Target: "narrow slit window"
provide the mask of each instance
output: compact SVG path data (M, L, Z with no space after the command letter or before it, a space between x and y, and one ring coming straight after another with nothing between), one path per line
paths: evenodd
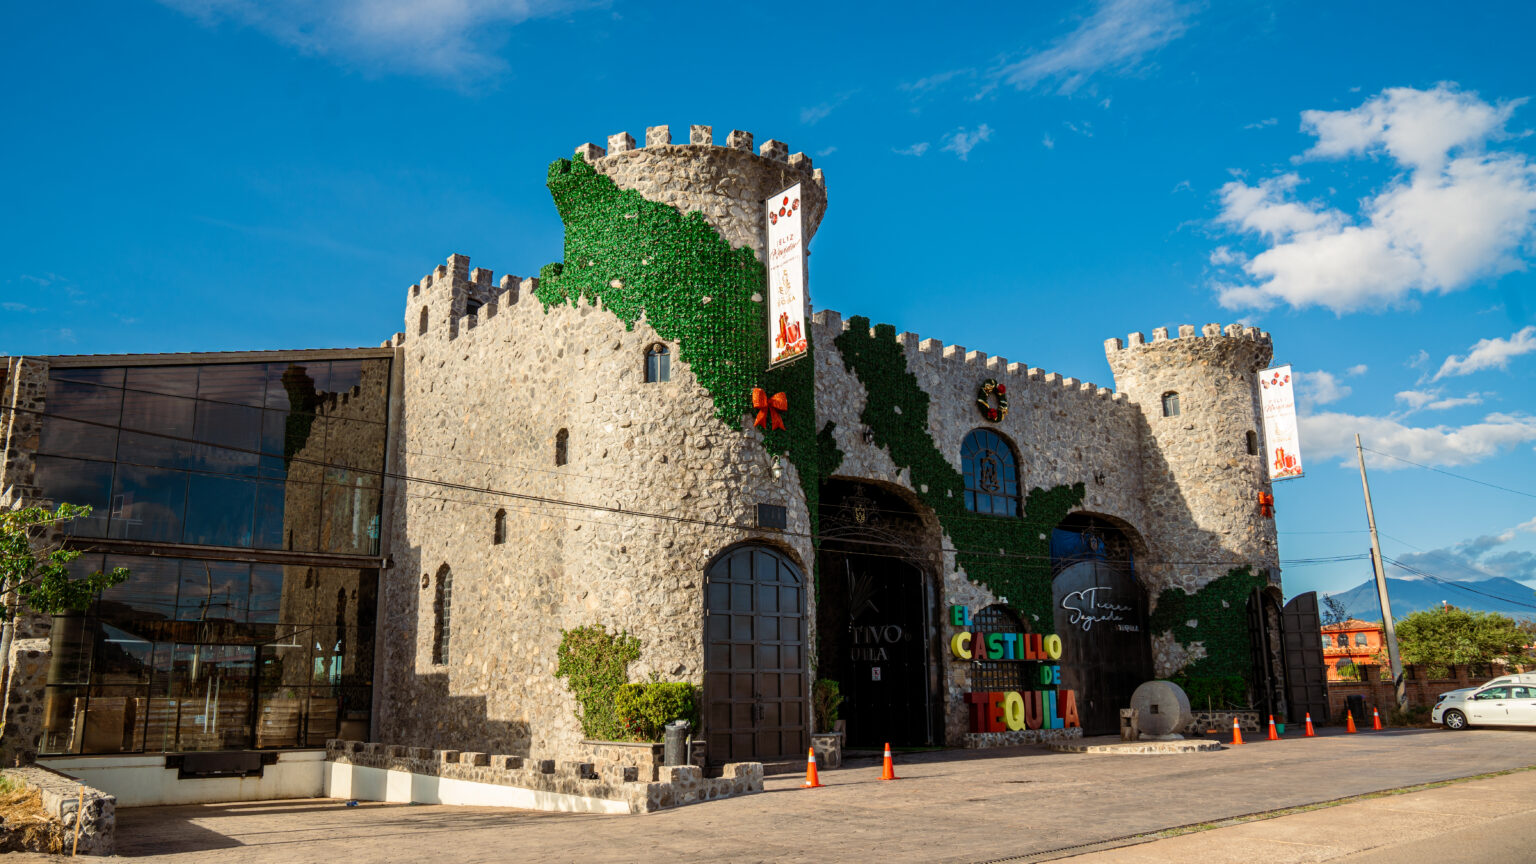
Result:
M1179 393L1170 391L1162 396L1162 404L1163 416L1168 417L1179 416L1181 412L1180 406Z
M483 308L484 304L481 300L471 297L466 300L466 304L465 315L475 315Z
M418 334L423 334L427 332L429 320L429 311L427 306L423 306L420 313Z
M645 355L645 382L650 384L670 381L670 353L667 346L657 343L647 349Z
M506 509L499 509L495 515L493 531L493 545L503 545L506 541Z
M1258 455L1259 451L1258 437L1255 431L1250 430L1246 434L1246 447L1248 455Z
M556 466L565 466L568 462L568 446L569 434L567 429L562 428L557 433L555 440L555 451L554 460Z
M447 665L450 656L452 584L452 575L450 567L445 563L438 569L434 602L434 621L432 659L434 665Z

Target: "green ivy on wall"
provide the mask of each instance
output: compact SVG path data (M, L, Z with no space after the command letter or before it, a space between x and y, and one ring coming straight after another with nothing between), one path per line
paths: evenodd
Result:
M561 631L561 641L557 649L557 677L567 678L566 685L576 698L579 708L577 716L585 737L592 740L627 740L627 730L615 708L617 692L627 684L627 665L640 657L640 640L625 633L613 634L597 624Z
M642 315L661 337L678 345L678 355L713 398L716 418L738 431L750 411L752 387L787 394L789 407L783 416L786 429L763 431L768 452L785 454L797 470L815 532L821 465L814 416L814 355L767 371L766 316L763 300L767 272L750 247L735 249L696 211L685 214L671 206L649 201L633 190L622 190L579 157L550 163L547 184L565 226L564 262L543 267L536 295L545 306L587 303L610 311L631 329Z
M1176 679L1191 695L1192 706L1196 702L1194 694L1210 692L1217 701L1243 702L1253 675L1247 605L1253 590L1268 585L1268 572L1246 565L1235 569L1207 584L1192 595L1174 587L1165 589L1158 595L1156 607L1150 616L1149 628L1153 635L1171 633L1174 640L1187 648L1196 641L1203 642L1206 656L1187 665Z
M982 516L965 510L963 477L936 447L929 433L929 397L907 367L905 352L890 324L877 325L872 336L868 318L850 317L849 328L834 340L844 361L867 391L868 397L860 419L873 433L875 445L886 448L896 466L909 469L912 484L918 495L934 512L957 550L956 563L970 579L984 585L1023 613L1039 632L1054 632L1049 541L1051 529L1084 500L1084 484L1030 490L1024 501L1022 518Z

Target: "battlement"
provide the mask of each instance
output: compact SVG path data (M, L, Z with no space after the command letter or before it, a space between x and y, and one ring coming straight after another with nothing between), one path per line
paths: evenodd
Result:
M607 136L607 147L589 142L578 146L574 151L590 164L596 164L600 160L639 150L660 151L683 151L691 155L698 155L698 151L738 151L748 154L753 153L754 133L734 129L727 135L724 147L713 143L713 126L695 125L689 127L689 138L687 144L673 144L670 125L647 127L643 144L637 147L635 138L626 131ZM811 157L802 152L790 153L787 143L769 138L758 147L757 157L769 161L783 163L793 170L809 173L813 182L825 189L824 172L814 167Z
M1020 363L955 344L946 344L936 339L924 339L917 334L908 332L896 333L888 324L869 327L870 336L876 336L883 328L893 330L895 340L912 355L925 355L953 367L956 372L984 372L1015 388L1021 385L1058 389L1087 398L1119 404L1129 404L1128 397L1109 388ZM840 313L833 310L820 310L811 315L814 324L841 332L851 330L853 319L843 319Z
M1198 335L1194 325L1187 324L1177 327L1177 337L1170 339L1168 327L1154 328L1152 341L1148 342L1141 331L1129 333L1125 342L1118 338L1112 338L1105 341L1106 353L1110 352L1134 349L1165 342L1196 338L1219 338L1240 339L1253 342L1270 343L1270 334L1256 327L1246 327L1235 322L1223 328L1219 323L1209 323L1200 328Z
M538 278L505 275L496 283L493 271L483 268L469 269L469 256L454 254L419 281L407 287L406 324L411 335L417 337L446 332L449 339L456 339L464 329L472 329L517 304L521 298L537 290ZM406 343L407 333L398 332L380 347L398 347Z

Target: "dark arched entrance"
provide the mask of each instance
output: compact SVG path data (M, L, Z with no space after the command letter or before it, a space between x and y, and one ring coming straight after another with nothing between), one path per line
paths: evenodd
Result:
M780 761L802 755L808 747L804 575L781 551L765 545L745 544L731 548L714 560L706 571L706 642L703 722L709 762Z
M1147 594L1135 575L1134 556L1128 534L1108 521L1084 514L1072 514L1053 530L1051 538L1054 624L1063 644L1061 688L1075 691L1084 735L1111 734L1119 730L1119 709L1129 706L1134 689L1153 675L1147 620Z
M833 479L821 491L821 538L817 612L819 677L837 680L844 700L839 713L845 722L850 747L919 746L942 744L942 724L938 722L938 673L932 659L934 597L924 545L925 529L921 518L900 496L872 484Z

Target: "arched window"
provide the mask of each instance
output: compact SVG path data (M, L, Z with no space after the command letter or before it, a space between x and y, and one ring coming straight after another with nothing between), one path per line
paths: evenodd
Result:
M567 429L562 428L557 433L555 441L555 453L554 460L556 466L565 466L568 462L568 443L569 435Z
M423 334L427 331L429 318L428 307L424 305L421 310L420 314L418 334Z
M1250 430L1246 432L1246 447L1248 455L1258 455L1259 451L1258 437L1255 431Z
M666 382L670 380L670 355L668 347L660 343L656 343L647 348L645 354L645 383L652 383Z
M968 434L962 445L962 465L964 473L965 505L967 510L978 513L1008 516L1018 516L1020 512L1020 498L1015 455L1011 445L999 434L989 429L977 429Z
M975 691L1023 691L1036 689L1026 682L1026 668L1033 669L1033 664L1020 663L1005 657L986 660L977 660L973 665L971 689ZM992 634L1022 634L1026 632L1019 616L1006 605L994 604L983 608L973 619L973 653L976 649L974 643L977 638L984 639ZM1015 638L1013 653L1014 657L1022 657L1023 644Z
M493 533L493 544L500 545L504 544L506 540L506 509L499 509L495 515Z
M1179 393L1171 391L1162 395L1162 404L1163 416L1168 417L1178 416L1181 412L1180 408Z
M434 617L432 659L433 665L448 665L450 654L452 583L452 575L449 566L445 563L439 568L436 578L436 588L433 607Z

